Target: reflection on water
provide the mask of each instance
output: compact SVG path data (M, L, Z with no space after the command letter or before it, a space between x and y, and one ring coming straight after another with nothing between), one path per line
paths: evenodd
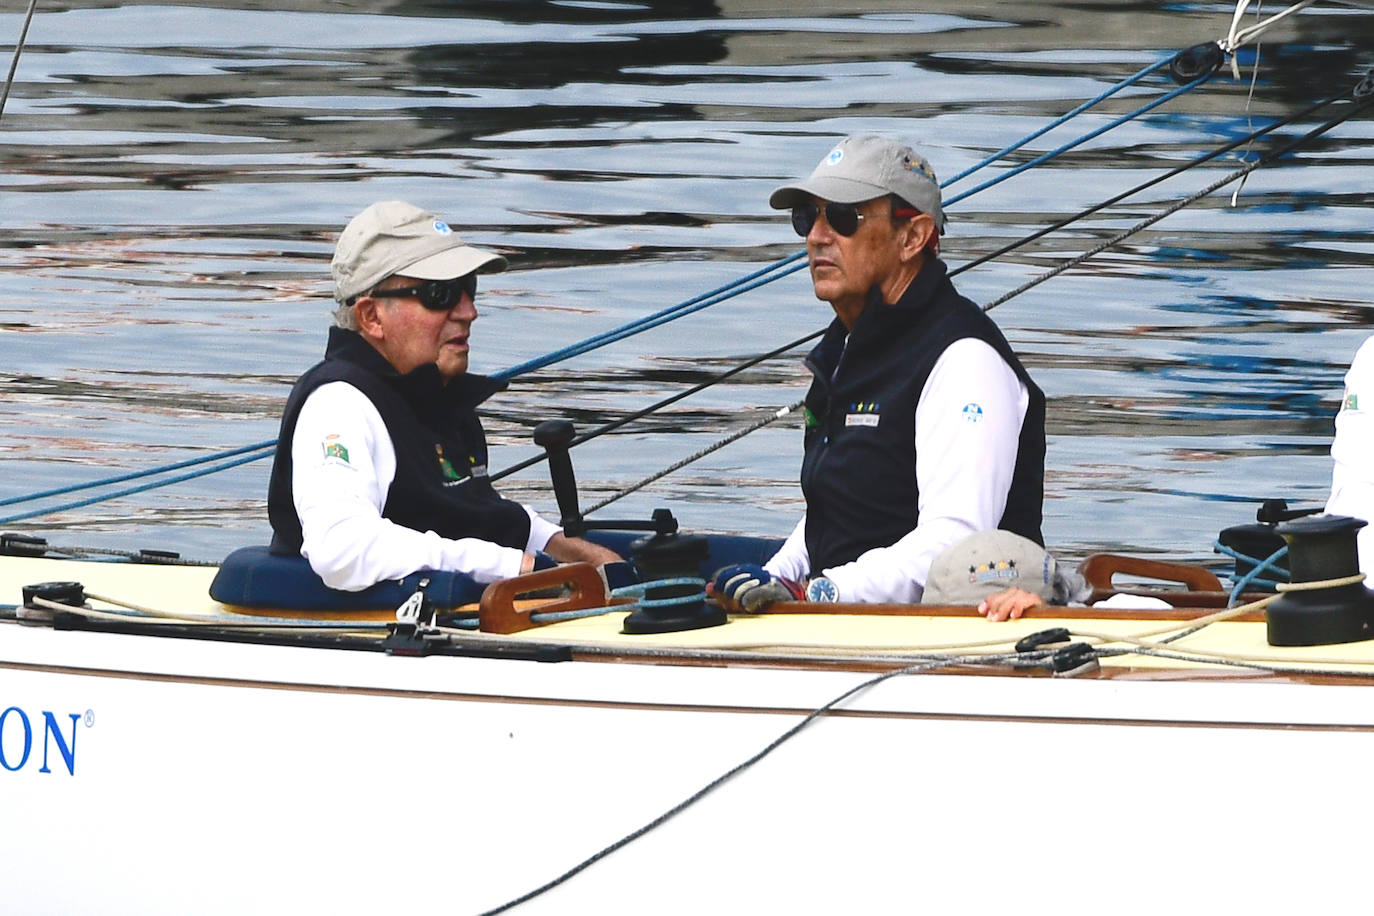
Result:
M474 367L492 372L714 288L797 250L797 239L765 202L771 187L808 171L836 137L861 129L899 133L923 145L941 175L953 175L1170 51L1223 35L1230 18L1223 5L971 2L828 4L824 14L777 3L444 3L202 2L40 5L0 129L0 396L1 499L270 439L288 383L321 353L329 308L328 260L336 231L373 199L406 198L442 211L474 241L506 250L514 268L483 288ZM1374 249L1365 189L1374 185L1374 124L1367 116L1342 125L1287 162L1252 174L1233 208L1224 193L1174 215L993 312L1051 398L1046 535L1066 555L1104 548L1204 557L1218 528L1248 519L1257 498L1322 499L1330 477L1326 448L1345 364L1366 333ZM1374 43L1370 11L1335 4L1302 13L1264 44L1256 87L1225 74L1164 108L952 207L946 259L964 263L1355 83ZM529 428L563 415L589 430L822 325L829 314L797 274L670 325L518 380L489 406L498 466L530 455ZM264 537L265 461L199 481L8 527L85 543L171 547L206 557ZM800 396L806 382L795 358L777 359L577 451L577 472L587 503L629 484ZM799 512L797 429L781 425L754 434L615 506L617 517L671 505L688 527L781 533ZM959 277L963 292L987 302L1238 167L1240 153L1171 180ZM1135 107L1164 85L1150 80L1009 157L1020 163ZM508 491L554 511L538 468L507 481ZM11 3L0 15L0 44L17 36L23 12ZM1002 165L952 187L970 188Z

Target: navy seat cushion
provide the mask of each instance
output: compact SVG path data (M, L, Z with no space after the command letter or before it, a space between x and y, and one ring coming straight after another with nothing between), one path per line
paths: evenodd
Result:
M388 580L359 591L343 591L327 587L304 558L272 555L266 546L251 546L235 550L224 560L210 587L210 596L218 602L245 607L299 610L355 610L396 608L414 593L422 579L430 579L425 593L435 608L450 609L477 602L485 587L464 574L440 571L420 571L398 580Z

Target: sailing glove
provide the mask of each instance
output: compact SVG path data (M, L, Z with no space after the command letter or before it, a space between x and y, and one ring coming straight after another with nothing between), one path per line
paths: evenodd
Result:
M756 564L737 564L723 568L717 572L711 584L710 593L727 606L737 606L747 612L756 612L776 602L783 601L806 601L804 585L773 575Z

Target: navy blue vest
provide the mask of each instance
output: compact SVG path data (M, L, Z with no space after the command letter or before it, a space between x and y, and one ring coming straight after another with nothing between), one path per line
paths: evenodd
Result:
M344 381L359 389L371 401L383 419L396 453L396 472L386 497L382 515L399 525L419 531L434 531L445 538L476 538L523 550L528 542L530 519L521 506L498 495L486 476L487 444L475 407L504 385L482 376L463 374L446 384L433 363L401 375L357 333L331 327L325 359L300 377L286 401L269 487L268 506L273 532L272 553L298 556L302 543L302 529L293 504L291 445L301 407L312 390L330 382Z
M888 305L875 287L851 333L837 318L805 362L815 377L806 398L807 422L801 484L807 502L806 541L812 573L852 561L869 549L890 546L915 528L919 521L914 435L916 406L929 375L940 355L952 342L969 336L986 342L998 352L1029 390L1029 402L1022 426L1008 502L999 526L1043 545L1041 530L1045 444L1045 400L990 317L954 290L943 261L929 259L897 303Z

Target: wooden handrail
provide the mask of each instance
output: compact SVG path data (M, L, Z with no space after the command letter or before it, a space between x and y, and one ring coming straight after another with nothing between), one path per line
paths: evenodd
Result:
M1092 588L1108 590L1113 589L1113 578L1118 572L1156 580L1181 583L1191 591L1219 592L1223 590L1219 579L1210 571L1202 567L1122 555L1099 553L1088 557L1078 566L1078 571Z

